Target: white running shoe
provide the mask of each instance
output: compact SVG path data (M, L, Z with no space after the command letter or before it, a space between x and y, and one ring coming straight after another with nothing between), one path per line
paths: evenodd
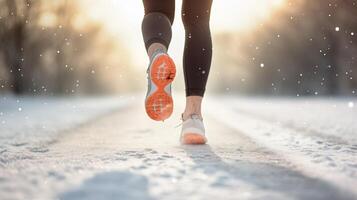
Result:
M180 142L183 144L204 144L208 141L207 140L205 136L205 130L204 126L203 121L198 115L194 114L189 118L182 122L182 129L180 138Z

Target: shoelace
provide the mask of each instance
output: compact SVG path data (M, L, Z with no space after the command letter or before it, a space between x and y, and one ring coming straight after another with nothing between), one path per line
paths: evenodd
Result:
M192 119L195 124L196 120L202 120L202 118L198 117L200 116L196 114L192 114L188 117ZM181 126L182 126L183 122L184 122L183 118L183 114L181 114L181 123L175 126L175 128L177 128Z
M181 123L180 123L173 128L177 128L180 127L183 123L183 112L181 115Z
M182 126L183 122L180 123L174 126L174 128L178 128L178 127Z

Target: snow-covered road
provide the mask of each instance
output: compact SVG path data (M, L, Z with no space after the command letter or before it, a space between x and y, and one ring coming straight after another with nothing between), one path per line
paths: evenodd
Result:
M143 95L118 98L84 99L4 98L0 99L0 199L33 199L37 200L58 199L68 200L89 199L113 200L118 199L286 199L357 199L357 116L356 99L289 99L226 97L210 97L205 103L205 121L209 142L206 146L183 146L178 143L180 127L174 127L180 123L179 117L184 96L176 96L176 106L174 115L164 123L151 122L145 115L142 101Z

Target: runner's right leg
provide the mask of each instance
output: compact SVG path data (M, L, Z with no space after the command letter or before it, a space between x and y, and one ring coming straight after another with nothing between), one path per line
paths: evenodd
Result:
M203 144L207 142L201 111L202 100L205 92L208 75L210 70L212 55L212 42L209 23L212 4L213 0L183 0L182 11L182 19L185 29L186 34L184 56L184 62L183 64L186 90L186 107L182 117L183 123L181 135L181 142L185 144Z
M175 65L172 59L168 56L167 51L172 37L171 26L174 20L175 0L143 0L145 11L145 15L142 24L142 32L146 49L150 59L150 63L147 71L148 73L148 89L145 104L146 111L149 117L157 121L162 121L170 117L173 111L173 100L171 94L171 84L176 73Z

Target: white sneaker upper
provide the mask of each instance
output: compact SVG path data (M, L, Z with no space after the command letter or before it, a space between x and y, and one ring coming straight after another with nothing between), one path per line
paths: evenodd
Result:
M189 118L182 122L182 129L180 138L180 142L183 143L183 141L186 135L189 134L193 134L201 136L204 140L206 143L207 141L207 140L205 136L205 128L203 122L203 121L198 115L194 114Z

